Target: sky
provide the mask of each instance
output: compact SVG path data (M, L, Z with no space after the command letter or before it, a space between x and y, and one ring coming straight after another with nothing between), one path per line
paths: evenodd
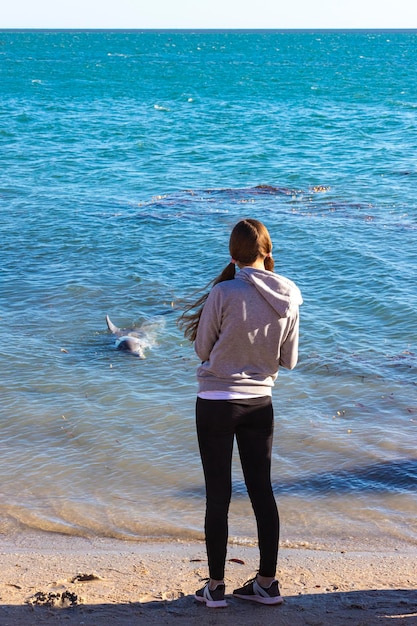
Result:
M300 29L353 28L375 29L382 28L417 28L417 2L413 0L2 0L0 10L0 28L65 28L156 29L253 28Z

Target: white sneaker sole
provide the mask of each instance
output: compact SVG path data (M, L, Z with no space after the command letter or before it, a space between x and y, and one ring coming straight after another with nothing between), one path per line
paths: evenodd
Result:
M195 600L205 603L208 608L224 608L228 606L226 601L224 600L215 601L206 599L205 597L194 595Z

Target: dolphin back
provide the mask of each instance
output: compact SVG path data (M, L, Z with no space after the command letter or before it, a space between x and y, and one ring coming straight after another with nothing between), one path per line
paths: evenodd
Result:
M121 336L116 341L116 349L126 351L142 359L146 359L144 352L143 347L138 337L130 336Z

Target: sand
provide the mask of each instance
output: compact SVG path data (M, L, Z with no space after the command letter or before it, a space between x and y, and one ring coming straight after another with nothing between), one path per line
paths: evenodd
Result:
M210 609L194 600L193 595L208 572L204 544L169 541L163 542L134 542L95 538L91 539L45 534L34 536L22 535L0 538L0 626L30 626L40 624L77 626L134 625L213 625L266 626L277 624L282 626L321 625L344 626L400 625L417 626L417 549L413 547L382 553L364 549L357 551L340 549L324 550L285 548L280 549L278 573L284 603L280 606L264 606L227 596L228 608ZM226 576L227 594L256 573L258 554L255 546L230 545Z

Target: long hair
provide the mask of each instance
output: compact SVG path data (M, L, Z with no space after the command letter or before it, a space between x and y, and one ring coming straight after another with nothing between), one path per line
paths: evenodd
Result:
M221 282L234 279L236 268L236 263L243 266L252 264L260 257L264 257L264 265L266 270L274 271L274 262L271 255L272 249L272 242L267 228L260 222L254 219L244 219L236 224L231 233L229 243L229 249L232 260L216 278L209 282L203 290L210 289L205 293L195 301L185 306L184 311L178 321L178 326L184 332L184 336L193 342L196 337L199 322L202 311L210 290L213 286Z

